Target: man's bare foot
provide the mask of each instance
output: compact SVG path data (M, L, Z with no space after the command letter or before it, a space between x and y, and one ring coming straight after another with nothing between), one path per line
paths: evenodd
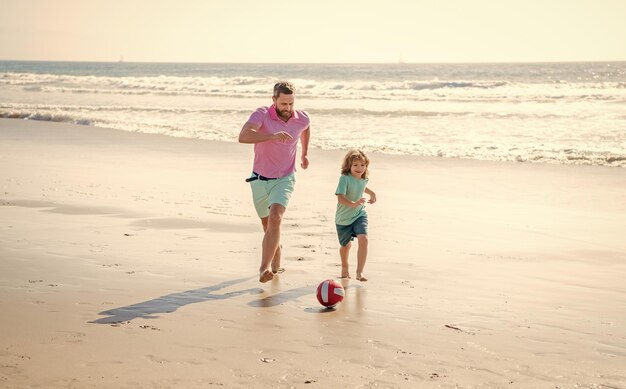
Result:
M274 275L273 275L272 271L268 270L265 270L261 272L260 273L259 281L262 283L272 280Z
M359 281L364 282L368 281L368 279L361 273L362 274L357 274L356 280L357 279Z
M348 274L343 274L339 277L342 279L351 279L350 275Z
M280 266L281 262L282 246L282 244L280 244L276 254L272 261L271 265L272 273L275 274L282 273L286 270Z

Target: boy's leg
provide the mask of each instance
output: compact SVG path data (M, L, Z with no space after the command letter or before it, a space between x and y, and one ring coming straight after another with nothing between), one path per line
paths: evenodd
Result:
M341 261L341 268L342 266L341 274L341 278L350 278L349 273L349 251L351 247L351 242L350 242L345 246L341 246L339 250Z
M366 262L368 251L368 236L365 234L357 235L358 244L357 257L357 264L356 279L360 281L367 281L367 278L363 274L364 267Z

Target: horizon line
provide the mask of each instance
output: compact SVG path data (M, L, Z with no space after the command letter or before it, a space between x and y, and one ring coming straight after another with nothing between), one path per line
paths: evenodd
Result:
M243 65L247 64L262 65L406 65L453 64L547 64L570 63L615 63L626 62L626 59L620 60L552 60L537 61L533 60L515 61L463 61L459 62L443 61L439 62L435 61L413 62L408 61L398 62L221 62L217 61L213 62L201 62L191 61L187 62L165 61L129 61L79 60L63 60L33 59L0 59L0 62L52 62L75 63L132 64L229 64L239 64Z

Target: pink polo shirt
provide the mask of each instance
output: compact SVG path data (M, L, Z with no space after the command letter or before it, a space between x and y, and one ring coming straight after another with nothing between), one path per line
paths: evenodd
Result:
M294 110L289 120L285 122L280 118L276 112L275 105L258 108L250 117L248 121L249 122L260 126L257 131L265 134L273 134L283 130L292 136L292 139L284 143L277 140L255 143L254 148L255 154L253 167L253 171L263 176L270 178L281 178L287 176L295 171L296 167L295 163L296 159L297 145L302 132L309 127L310 120L307 114L303 111Z

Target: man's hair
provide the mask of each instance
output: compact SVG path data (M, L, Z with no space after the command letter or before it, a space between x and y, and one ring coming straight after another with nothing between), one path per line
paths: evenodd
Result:
M284 94L294 94L295 92L295 87L292 83L284 81L280 81L274 85L273 92L273 96L274 98L278 98L281 93Z
M347 153L342 162L341 173L343 175L351 175L351 168L352 164L355 160L359 160L365 163L366 168L362 176L363 179L368 178L369 174L369 165L370 161L366 154L362 151L357 149L352 149Z

